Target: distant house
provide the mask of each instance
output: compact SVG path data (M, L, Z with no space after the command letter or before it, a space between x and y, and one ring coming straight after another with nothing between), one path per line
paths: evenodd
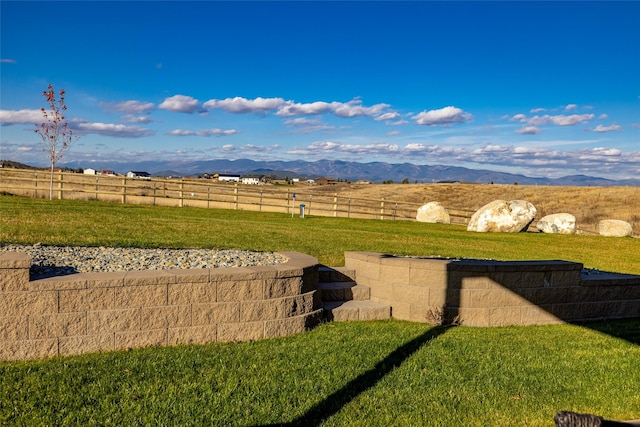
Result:
M306 182L307 184L312 185L316 183L314 179L307 179Z
M245 175L241 177L242 184L255 185L257 185L264 180L264 175Z
M87 168L83 170L83 174L90 175L96 175L96 170L91 168Z
M149 173L141 171L131 171L126 174L126 176L129 178L135 178L150 179L151 177L151 175Z
M218 174L218 181L223 182L240 182L241 176L237 174Z
M112 170L101 169L99 173L99 175L108 176L116 176L115 172Z
M335 179L330 178L326 178L322 177L323 178L318 178L315 180L316 184L321 185L336 185L337 183Z

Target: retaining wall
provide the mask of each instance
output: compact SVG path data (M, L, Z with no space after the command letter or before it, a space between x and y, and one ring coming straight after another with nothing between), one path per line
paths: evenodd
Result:
M520 261L504 262L489 260L455 260L401 257L376 253L360 252L345 252L345 266L356 270L357 284L371 287L371 301L391 305L393 318L413 321L433 323L433 318L442 315L443 321L451 321L457 316L459 321L468 326L488 326L550 324L578 321L629 318L640 318L640 276L617 274L582 275L583 264L564 261Z
M75 274L29 281L30 257L24 253L7 253L0 255L0 360L16 360L126 349L137 347L252 340L284 336L304 331L319 323L322 317L321 303L318 291L318 261L310 256L293 252L279 253L289 260L284 264L255 267Z

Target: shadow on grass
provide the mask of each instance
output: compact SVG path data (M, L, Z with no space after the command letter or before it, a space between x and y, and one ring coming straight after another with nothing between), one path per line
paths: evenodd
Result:
M616 320L606 321L584 322L575 323L575 325L597 331L610 336L628 341L628 342L636 345L640 345L640 318L635 319Z
M310 409L304 414L289 423L279 423L261 426L263 427L274 426L284 426L288 427L299 426L312 427L321 425L324 421L340 411L346 405L361 394L372 388L382 379L392 371L397 368L424 346L444 333L453 326L439 326L431 329L396 349L378 363L371 369L363 373Z

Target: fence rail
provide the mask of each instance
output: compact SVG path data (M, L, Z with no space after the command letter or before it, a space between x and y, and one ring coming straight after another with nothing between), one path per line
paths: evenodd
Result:
M248 185L237 183L221 183L192 179L148 179L56 172L53 178L53 197L59 199L86 200L96 200L126 204L147 204L159 206L195 207L272 212L280 212L292 215L299 214L302 204L307 215L394 220L415 220L417 210L422 204L381 199L352 198L333 193L319 193L305 190L299 187L279 188L274 186ZM49 198L50 176L49 171L2 168L0 172L0 192L28 197ZM473 212L463 209L447 208L453 224L466 224Z

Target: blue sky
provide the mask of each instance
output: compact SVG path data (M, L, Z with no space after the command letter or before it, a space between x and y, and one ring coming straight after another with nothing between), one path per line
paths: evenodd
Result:
M274 160L303 160L336 159L350 161L453 165L550 177L581 174L617 179L640 178L640 2L306 2L154 2L55 2L1 1L0 158L40 165L48 164L32 125L41 120L40 108L46 106L42 94L49 83L66 90L67 118L78 139L60 162L82 167L103 167L115 161L235 159Z

